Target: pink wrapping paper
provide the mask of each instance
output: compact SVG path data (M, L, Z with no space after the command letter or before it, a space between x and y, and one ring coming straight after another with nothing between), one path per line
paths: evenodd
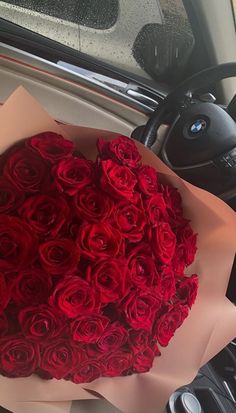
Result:
M150 413L162 413L170 395L177 388L192 381L200 367L208 361L236 336L236 308L225 296L236 249L236 213L223 202L209 193L193 186L179 178L150 151L140 144L139 148L145 162L156 168L160 174L160 180L171 182L182 193L185 215L192 221L191 225L198 234L198 251L196 259L189 272L199 274L200 284L198 296L188 318L177 332L167 348L162 349L162 356L156 359L152 370L148 373L123 377L98 379L91 383L79 385L61 380L44 381L34 375L29 378L11 379L0 376L0 405L16 413L69 413L72 400L104 398L123 411L130 413L142 413L146 410ZM80 151L92 160L96 157L96 138L101 137L109 139L115 135L110 132L65 125L58 126L38 103L22 88L18 88L7 101L0 110L0 149L1 153L18 140L48 130L63 134L76 142Z

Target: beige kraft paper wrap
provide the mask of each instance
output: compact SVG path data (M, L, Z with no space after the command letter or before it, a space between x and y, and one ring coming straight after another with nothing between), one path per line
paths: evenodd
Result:
M104 398L123 411L129 413L162 413L171 393L179 387L192 381L201 366L207 362L236 336L236 308L225 296L236 249L236 213L223 202L209 193L198 188L180 179L151 152L140 144L139 149L142 154L144 163L152 165L161 174L160 179L167 181L178 188L183 198L185 216L191 220L191 225L198 234L198 251L195 263L188 269L189 274L195 272L199 275L200 283L198 296L188 318L177 332L167 348L161 349L162 355L156 359L153 367L149 373L115 378L102 378L88 384L77 385L70 382L53 380L45 381L34 375L28 378L10 379L0 376L0 405L16 413L69 413L72 400ZM100 137L111 139L116 134L87 128L57 125L45 111L21 86L10 97L0 110L0 154L17 141L43 131L55 131L75 141L80 151L90 159L96 159L96 139Z

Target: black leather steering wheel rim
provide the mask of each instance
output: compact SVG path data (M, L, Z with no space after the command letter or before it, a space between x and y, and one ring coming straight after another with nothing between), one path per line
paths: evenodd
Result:
M222 64L206 69L195 74L191 77L187 79L180 84L160 103L151 116L145 126L142 134L141 141L145 146L150 147L153 145L156 139L157 131L163 122L164 116L168 113L188 94L194 94L198 89L203 88L216 83L221 80L232 77L236 77L236 62Z

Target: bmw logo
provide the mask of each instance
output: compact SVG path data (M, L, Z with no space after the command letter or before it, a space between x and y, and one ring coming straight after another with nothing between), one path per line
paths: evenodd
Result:
M206 129L207 125L206 121L203 119L199 119L195 121L190 127L190 132L195 135L200 133L201 132L205 129Z

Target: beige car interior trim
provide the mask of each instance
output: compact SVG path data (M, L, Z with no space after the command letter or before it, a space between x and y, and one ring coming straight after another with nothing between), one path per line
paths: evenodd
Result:
M11 59L4 55L1 49L0 62L0 102L4 102L14 89L21 85L25 87L45 108L53 118L62 122L108 130L129 135L136 126L146 123L148 118L144 113L107 96L77 83L69 81L51 73L44 71L36 66L28 65L17 60Z
M20 63L26 67L30 67L42 73L46 73L74 84L78 84L85 87L87 89L97 92L101 95L105 94L105 96L113 98L119 102L129 106L143 113L151 113L153 109L152 109L144 103L137 100L125 92L125 88L128 87L128 82L116 80L108 76L102 76L98 73L80 68L79 66L75 66L59 60L57 63L42 58L9 45L0 42L0 56L8 60ZM119 91L118 85L123 88L123 92ZM160 91L159 98L163 97L163 92ZM157 99L153 101L157 104Z
M0 54L0 103L4 103L10 94L18 87L22 85L37 99L54 119L60 122L88 127L120 133L129 136L135 127L146 123L148 119L147 115L115 100L88 89L83 86L73 83L43 71L9 59ZM159 139L154 143L153 148L154 152L158 152L160 143L164 138L167 132L168 126L162 125L158 130Z

